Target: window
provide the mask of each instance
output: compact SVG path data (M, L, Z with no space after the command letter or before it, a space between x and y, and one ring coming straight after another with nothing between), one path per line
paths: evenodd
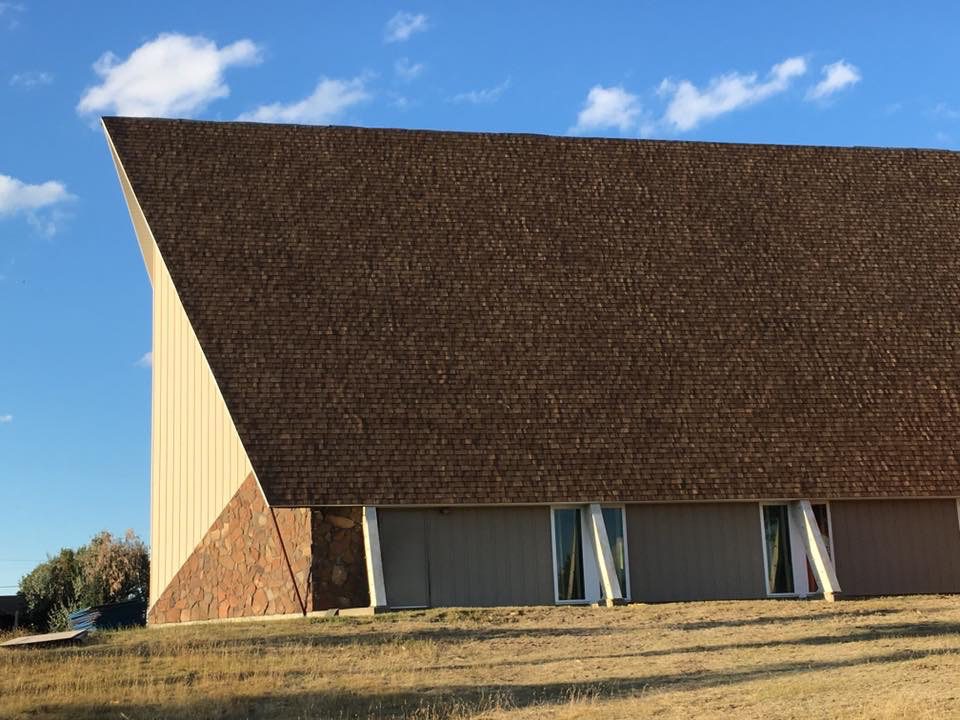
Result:
M584 585L582 529L581 510L577 508L554 508L553 513L553 523L556 581L556 595L559 602L585 601Z
M807 557L801 528L791 528L787 504L762 504L765 573L768 595L797 595L804 597L809 593L820 592L815 574ZM810 504L828 556L832 558L830 535L829 507L826 503Z
M794 594L794 584L788 513L788 505L762 505L763 515L767 585L768 595Z
M626 540L624 526L624 511L622 507L602 507L602 513L611 552L619 583L621 593L624 598L629 598L627 570Z

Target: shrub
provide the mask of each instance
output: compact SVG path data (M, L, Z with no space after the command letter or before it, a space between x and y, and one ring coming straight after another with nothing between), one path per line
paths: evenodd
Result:
M94 536L89 543L75 550L62 549L59 554L40 564L20 581L20 591L27 605L27 623L39 630L66 630L68 613L80 608L131 599L146 599L148 594L149 572L149 556L146 545L129 529L122 539L104 531Z

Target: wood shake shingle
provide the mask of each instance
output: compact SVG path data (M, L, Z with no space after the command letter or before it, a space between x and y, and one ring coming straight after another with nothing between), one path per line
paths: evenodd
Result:
M274 505L507 503L557 501L960 496L960 155L939 151L736 145L110 118L104 121L268 499Z

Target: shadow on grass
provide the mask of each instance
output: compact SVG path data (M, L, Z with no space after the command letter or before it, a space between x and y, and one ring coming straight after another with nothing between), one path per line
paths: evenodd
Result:
M157 640L168 640L161 636L119 646L93 641L74 650L91 657L138 656L165 655L192 650L228 650L235 647L246 652L281 650L290 647L313 647L326 650L334 650L341 647L396 645L411 642L457 643L495 641L506 639L528 639L611 635L624 630L613 627L550 627L544 628L496 627L447 627L441 626L408 630L348 632L333 634L315 625L304 625L302 635L294 632L277 635L262 636L258 627L249 627L249 632L222 638L201 636L178 639L174 645Z
M921 651L906 650L856 658L808 662L770 664L747 669L652 675L629 678L610 678L587 682L499 685L422 687L399 693L385 693L369 696L337 692L308 692L247 696L243 695L221 702L198 698L189 702L167 705L108 704L98 705L45 705L31 710L30 717L65 718L107 718L119 720L150 720L154 718L246 718L264 720L283 718L425 718L463 717L498 709L521 709L550 706L585 699L601 701L623 699L655 691L686 692L715 686L732 685L763 679L841 669L862 665L879 665L960 654L955 648Z
M753 626L773 625L796 622L815 621L839 618L850 618L893 615L903 613L904 609L894 609L879 608L865 611L860 615L853 614L846 609L805 614L785 615L767 615L719 620L712 620L678 623L670 627L682 630L706 630L720 628L729 628ZM919 611L930 610L927 608L915 608Z
M648 658L690 654L703 654L719 652L770 649L780 647L824 646L866 642L894 638L923 638L960 635L960 623L931 622L860 626L845 634L815 635L789 639L773 639L756 641L692 645L618 653L605 653L601 655L579 655L567 658L541 658L511 661L498 661L496 666L511 667L527 666L590 660L622 660L634 658ZM486 666L482 663L470 664L433 665L432 670L464 670Z

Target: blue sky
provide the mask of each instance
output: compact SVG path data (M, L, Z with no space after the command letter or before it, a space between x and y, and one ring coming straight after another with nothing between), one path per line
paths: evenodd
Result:
M711 3L379 3L257 2L67 3L0 0L0 376L0 594L12 591L22 573L63 546L77 546L99 529L148 531L150 288L97 119L103 113L407 127L724 141L953 148L960 135L960 92L954 80L960 54L955 38L960 8L952 3Z

